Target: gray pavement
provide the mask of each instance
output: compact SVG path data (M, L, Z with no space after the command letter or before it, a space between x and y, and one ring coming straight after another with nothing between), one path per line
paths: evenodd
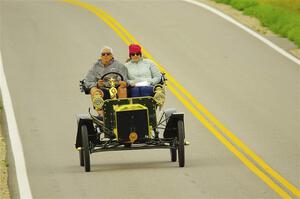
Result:
M112 46L118 59L123 62L127 57L127 47L117 35L95 15L81 8L59 2L17 1L0 1L0 45L7 79L23 144L30 183L34 198L233 198L276 198L280 197L247 168L225 147L169 92L166 107L175 107L186 114L186 136L191 142L186 152L186 168L178 168L178 164L169 162L169 151L163 150L100 153L92 155L92 173L85 173L79 165L77 152L74 147L76 128L75 113L85 113L90 105L89 97L79 93L78 82L97 58L101 46L105 44ZM103 9L116 19L146 47L149 52L190 92L215 115L218 119L273 168L298 187L300 187L300 98L299 67L258 40L224 20L200 8L183 2L173 1L108 1L98 2L92 1L93 4Z

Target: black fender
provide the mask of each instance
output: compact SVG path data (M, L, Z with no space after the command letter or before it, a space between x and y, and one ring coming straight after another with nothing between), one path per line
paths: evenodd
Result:
M178 112L174 112L169 114L171 115L169 117L166 113L167 120L166 127L164 131L163 136L165 138L174 138L178 137L178 125L177 127L178 121L183 121L183 125L184 123L184 113Z
M96 143L98 142L96 129L94 127L92 118L89 115L85 114L79 114L75 117L77 117L77 131L75 147L78 148L78 147L82 147L82 143L81 128L84 124L87 127L89 140L93 143L97 144Z

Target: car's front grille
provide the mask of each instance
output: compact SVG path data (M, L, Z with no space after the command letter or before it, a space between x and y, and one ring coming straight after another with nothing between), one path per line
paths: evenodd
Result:
M134 110L122 111L116 112L117 120L117 126L118 138L120 141L124 141L124 142L132 140L132 139L137 141L135 142L141 142L145 141L145 138L148 138L149 132L149 121L148 116L147 109L144 109L140 110ZM134 136L138 136L135 139ZM132 134L137 134L135 135Z

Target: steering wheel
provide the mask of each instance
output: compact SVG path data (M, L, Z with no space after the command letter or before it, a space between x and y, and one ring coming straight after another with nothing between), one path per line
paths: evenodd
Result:
M111 84L114 83L116 87L117 86L119 85L120 81L123 81L124 79L124 78L120 73L116 72L110 72L105 74L99 79L104 80L104 87L112 88L110 87L114 86Z

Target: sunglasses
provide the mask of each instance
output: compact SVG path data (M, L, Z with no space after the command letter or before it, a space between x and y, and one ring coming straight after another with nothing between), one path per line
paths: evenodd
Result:
M130 56L141 56L141 53L130 53Z
M109 53L101 53L102 56L108 56L112 54L108 52Z

